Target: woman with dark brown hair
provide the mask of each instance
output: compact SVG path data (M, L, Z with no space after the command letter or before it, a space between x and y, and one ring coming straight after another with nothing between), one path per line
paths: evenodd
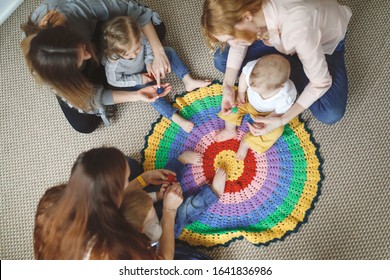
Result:
M145 172L129 182L128 179L136 176L129 167L126 157L117 148L96 148L81 154L77 159L72 169L69 181L65 184L53 187L46 191L39 203L35 219L34 238L34 250L36 259L173 259L174 251L174 233L175 211L164 211L162 222L163 232L157 252L151 247L150 243L146 237L133 229L126 221L121 210L121 205L126 192L139 188L147 184L159 184L166 183L167 176L175 173L164 169ZM165 195L164 208L176 210L183 201L181 190L169 190Z
M91 133L97 128L102 118L106 125L110 125L106 111L106 105L110 105L139 100L149 102L153 102L159 97L156 91L157 87L162 87L166 90L159 96L165 96L172 88L167 84L161 84L159 80L171 71L170 64L160 40L165 36L165 27L158 14L148 7L134 0L114 0L110 1L90 0L76 0L72 1L60 0L45 0L33 12L26 23L21 26L27 37L22 41L22 49L31 73L40 81L50 86L55 92L62 110L69 122L75 130L84 133ZM157 86L150 86L136 91L112 90L107 88L104 75L104 71L99 65L92 42L100 36L97 26L97 22L103 22L120 15L129 16L135 19L150 42L154 57L152 64L152 72L157 82Z

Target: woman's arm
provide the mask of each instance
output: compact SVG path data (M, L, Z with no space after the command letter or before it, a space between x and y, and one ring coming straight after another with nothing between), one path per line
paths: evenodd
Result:
M302 63L304 71L309 80L308 84L305 88L296 102L306 109L308 108L324 94L328 91L332 84L332 78L330 74L323 49L321 43L321 33L316 29L305 29L305 30L291 36L289 41L296 42L295 49L299 58Z
M170 63L166 55L163 47L158 37L153 25L150 21L149 23L142 27L142 31L147 38L152 48L154 57L152 65L152 71L157 83L157 86L160 87L161 78L165 78L165 74L171 72L171 68Z
M179 183L173 183L169 189L165 194L163 202L163 212L161 222L162 229L162 233L157 251L157 258L164 260L173 260L175 247L175 241L174 230L176 213L177 209L183 201L182 190Z
M168 175L171 174L176 175L175 173L169 170L163 169L159 169L157 170L153 170L147 171L143 173L139 176L137 177L141 177L141 179L137 179L137 178L129 182L125 190L127 191L131 191L132 189L136 189L143 188L149 185L159 185L169 183L167 180Z
M256 123L257 122L264 124L262 125L257 127L253 125L249 124L248 125L250 129L250 130L254 136L258 136L266 134L271 131L290 122L291 120L303 112L306 109L297 103L295 103L287 112L282 115L275 114L271 114L267 116L263 117L257 117L254 119Z
M167 83L160 85L165 89L161 94L157 94L157 86L155 85L142 88L136 91L123 91L119 90L107 91L106 96L103 96L103 105L110 105L124 103L137 101L152 102L156 101L158 97L159 98L166 96L173 88Z
M238 74L247 51L247 46L239 45L234 47L230 47L228 55L226 69L224 78L223 83L223 96L222 100L221 109L223 113L229 113L231 109L235 104L236 94L234 90L234 86L236 82Z
M246 94L248 87L246 80L246 75L243 73L241 73L239 80L238 86L237 101L239 105L245 104L246 102Z

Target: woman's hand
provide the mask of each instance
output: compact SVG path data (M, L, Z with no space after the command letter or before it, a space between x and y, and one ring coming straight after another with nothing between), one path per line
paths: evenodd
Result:
M171 72L171 68L169 60L167 57L163 48L160 48L158 52L154 52L154 57L151 71L156 80L157 84L157 87L160 87L161 82L161 78L165 78L166 74Z
M259 117L253 117L254 123L253 125L249 123L248 122L249 129L254 136L259 136L267 134L269 132L273 131L273 130L282 126L282 119L283 118L279 117L257 116Z
M177 175L173 172L169 170L163 169L156 169L158 170L153 170L144 172L142 175L142 177L147 185L155 185L168 184L167 178L169 174L172 174L176 176Z
M234 86L224 86L223 89L222 97L221 110L223 114L229 114L231 113L231 109L236 106L235 103L235 93Z
M163 207L164 209L175 210L182 204L183 200L182 190L180 184L181 183L176 182L174 183L172 183L172 184L165 193L163 203Z
M160 94L157 93L157 85L149 86L138 90L137 92L139 96L139 100L142 101L149 102L153 102L157 100L158 98L166 96L172 89L171 85L168 83L166 83L161 85L161 87L165 90Z

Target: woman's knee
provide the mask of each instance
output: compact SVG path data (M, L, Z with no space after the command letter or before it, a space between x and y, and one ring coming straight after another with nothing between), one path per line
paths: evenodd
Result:
M226 50L222 51L219 49L215 51L214 56L214 65L216 68L217 69L222 72L225 73L226 69L227 60L227 56L228 52Z
M326 110L313 110L311 109L312 114L314 115L316 119L325 124L331 125L336 123L338 122L344 117L345 113L345 107L336 107Z

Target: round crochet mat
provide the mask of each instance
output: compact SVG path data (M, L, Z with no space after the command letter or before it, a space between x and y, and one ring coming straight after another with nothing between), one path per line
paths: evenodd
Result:
M202 214L199 220L187 226L183 231L179 239L191 245L209 247L228 244L235 239L244 238L257 245L265 245L272 241L282 239L289 233L297 230L299 224L305 221L319 193L319 186L322 178L321 171L321 162L315 145L309 132L297 117L286 126L283 134L273 146L266 153L258 154L250 150L244 161L235 160L235 153L243 136L249 131L247 124L248 117L244 118L242 125L238 129L238 136L234 139L219 143L214 140L215 134L224 127L224 122L217 115L220 110L222 95L222 85L216 82L208 87L199 89L177 98L174 106L179 109L181 115L195 124L193 131L189 134L183 131L179 126L165 118L160 118L155 124L147 137L143 154L145 170L164 168L169 159L176 158L183 152L188 150L200 152L203 157L203 166L189 166L184 173L182 184L184 193L193 193L203 184L212 182L216 169L220 166L227 171L227 181L224 195L218 201Z

